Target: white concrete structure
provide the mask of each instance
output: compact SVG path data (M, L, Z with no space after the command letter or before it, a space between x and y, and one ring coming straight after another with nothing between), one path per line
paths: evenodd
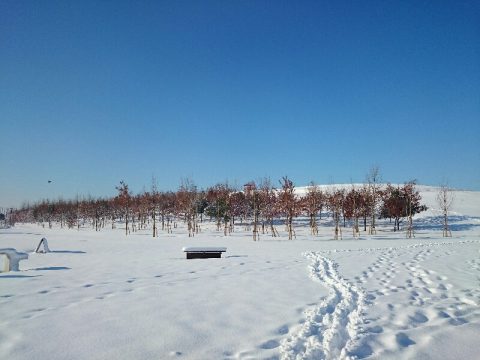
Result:
M48 248L48 243L46 238L42 238L35 251L37 253L49 253L50 251L49 246ZM43 250L40 249L42 245L43 243Z
M0 249L0 255L5 255L6 259L4 262L4 264L2 272L15 271L19 271L19 261L21 260L28 259L28 254L20 252L17 252L16 249L12 248L4 248Z

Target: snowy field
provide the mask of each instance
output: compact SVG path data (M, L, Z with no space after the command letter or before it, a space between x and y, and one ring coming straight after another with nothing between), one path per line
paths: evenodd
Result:
M30 254L29 260L20 261L20 272L0 273L0 359L348 359L480 359L480 192L457 192L451 216L453 238L442 238L442 228L434 188L420 187L423 201L430 209L415 217L416 238L406 240L404 232L392 232L393 225L382 221L376 236L361 235L360 239L353 239L350 228L343 229L343 240L333 240L333 227L329 218L322 218L319 237L310 237L307 221L300 219L296 224L297 239L289 241L282 225L277 226L281 236L275 239L265 234L256 243L240 224L230 237L215 231L215 224L203 223L201 234L190 239L182 225L171 234L164 233L153 239L150 231L141 231L126 237L121 228L96 232L88 228L73 230L19 224L13 228L0 230L0 248L12 247ZM185 246L226 246L227 250L222 259L187 260L181 250ZM47 237L52 253L32 254L41 237Z

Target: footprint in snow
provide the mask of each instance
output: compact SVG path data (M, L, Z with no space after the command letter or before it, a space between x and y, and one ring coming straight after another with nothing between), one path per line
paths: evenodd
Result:
M383 332L383 327L377 325L367 329L366 332L369 333L379 334Z
M425 323L429 320L422 312L418 311L412 316L410 316L410 320L415 323Z
M285 335L288 334L289 330L289 327L286 325L284 325L279 328L278 327L277 333L281 335Z
M169 356L172 357L182 356L182 352L177 351L173 351L169 353Z
M46 310L46 308L38 308L31 310L31 312L36 312L34 313L42 312Z
M260 348L268 350L276 348L280 346L279 342L275 340L270 340L260 345Z
M462 318L452 318L448 321L450 325L455 326L463 325L464 324L469 322L466 319Z
M408 346L416 344L415 341L414 341L408 337L405 333L400 333L396 334L396 340L398 345L402 347L408 347Z

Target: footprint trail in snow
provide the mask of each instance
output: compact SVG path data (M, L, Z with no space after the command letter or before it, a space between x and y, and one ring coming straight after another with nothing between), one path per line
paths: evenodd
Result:
M349 353L358 337L359 327L363 322L361 316L365 303L365 296L363 291L340 276L337 270L337 264L330 259L314 252L310 252L305 255L311 260L310 271L310 276L314 281L319 281L328 287L329 294L316 308L306 311L306 319L300 330L282 342L280 350L282 359L349 359Z
M478 241L458 241L454 242L415 244L398 247L324 251L307 253L306 257L310 260L309 271L311 279L319 282L328 289L328 295L317 305L305 312L305 320L296 331L283 340L280 345L280 358L285 360L316 359L361 359L372 356L395 356L402 354L403 358L408 358L413 354L408 352L412 346L421 351L422 343L418 341L430 334L439 333L453 327L477 323L480 316L478 305L480 301L480 290L454 286L447 277L441 273L442 267L438 266L438 262L445 259L452 264L461 264L462 255L457 254L461 249L478 243ZM358 264L363 264L365 257L373 257L373 262L366 265L365 271L357 271L352 274L352 282L339 274L338 265L334 260L341 253L355 253L347 258L351 261L358 259ZM479 267L480 261L475 257L466 261L473 274L463 274L463 276L474 276ZM451 256L459 256L459 260L451 261ZM352 273L352 269L347 266L346 273Z

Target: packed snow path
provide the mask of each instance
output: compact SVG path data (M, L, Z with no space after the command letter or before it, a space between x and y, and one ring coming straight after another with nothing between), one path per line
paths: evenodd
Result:
M364 306L365 298L363 291L348 282L337 273L337 264L330 259L314 252L305 254L312 262L310 266L310 274L311 278L324 284L329 288L329 296L312 310L306 311L306 319L301 329L283 342L281 348L281 359L348 359L348 352L358 335L358 329L361 322L361 313Z

